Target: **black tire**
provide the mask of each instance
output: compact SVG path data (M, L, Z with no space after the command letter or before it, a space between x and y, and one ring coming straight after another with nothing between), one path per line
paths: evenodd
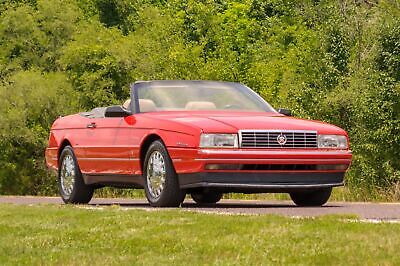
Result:
M194 201L198 204L214 204L221 200L221 199L223 195L222 193L210 191L206 191L208 192L195 192L191 193L191 196Z
M309 206L307 207L316 206L321 206L325 204L329 199L332 191L332 188L323 188L325 189L313 190L314 191L294 192L290 193L290 196L294 203L298 206Z
M178 207L184 201L185 195L185 191L180 189L178 177L176 173L171 159L164 145L161 141L157 140L152 143L147 151L143 167L143 172L145 195L151 206L158 207ZM153 191L150 186L148 180L148 175L150 158L154 153L161 154L162 156L165 168L165 180L163 184L163 187L160 191L158 196L154 196L151 191Z
M62 151L59 159L58 180L59 192L62 199L65 203L70 204L86 204L93 198L94 188L89 186L85 184L79 166L77 162L76 157L71 146L66 146ZM68 159L72 157L72 161L74 166L74 170L70 171L74 173L72 189L72 193L67 193L63 186L61 179L62 167L63 167L64 159L65 161L68 155Z

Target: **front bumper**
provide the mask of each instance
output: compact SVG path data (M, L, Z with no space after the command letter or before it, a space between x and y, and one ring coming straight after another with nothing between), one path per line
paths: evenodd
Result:
M170 148L168 149L179 177L180 186L187 189L198 188L210 188L234 192L257 192L280 191L285 192L293 190L310 189L314 189L339 186L343 185L344 176L347 169L351 165L352 153L348 150L321 150L315 149L311 150L289 149L264 150L256 149L192 149ZM206 166L211 164L261 166L256 169L249 170L244 168L239 170L207 170ZM339 170L315 170L320 168L315 166L322 166L339 165L343 168ZM276 167L279 166L297 166L290 170L285 167Z
M331 187L342 186L344 178L344 172L328 173L302 173L298 172L290 173L265 173L267 172L256 173L246 172L248 173L235 172L225 173L217 172L212 173L208 172L201 172L203 173L183 174L179 175L180 187L184 189L205 188L220 190L227 192L242 192L246 193L267 192L287 192L303 190L316 189Z

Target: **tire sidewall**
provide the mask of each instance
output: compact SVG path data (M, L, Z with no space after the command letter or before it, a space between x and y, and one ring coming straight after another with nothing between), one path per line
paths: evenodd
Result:
M76 157L71 146L66 146L61 153L59 162L58 177L58 183L59 193L62 199L65 203L70 203L76 193L76 185L78 181L77 179L81 177L81 173L77 162ZM61 169L63 161L63 160L66 155L71 155L72 158L74 163L75 168L75 172L74 183L73 189L70 195L65 194L64 190L62 189L61 180Z
M332 187L328 187L330 188L325 188L317 190L313 190L311 191L290 193L290 196L297 206L306 207L316 207L321 206L328 202L329 199L331 195L332 189Z
M205 191L201 192L197 192L191 193L191 196L194 201L198 204L214 204L221 200L223 196L223 193L218 192L214 191Z
M145 159L143 166L144 190L147 198L151 205L158 206L162 206L166 204L164 202L168 201L169 193L176 193L177 185L179 188L179 184L177 179L177 175L174 168L172 161L169 155L167 150L164 145L161 141L154 141L150 146L146 154ZM148 164L151 154L156 151L161 153L163 157L165 165L166 174L166 178L162 192L158 198L154 198L149 191L148 187L147 174Z

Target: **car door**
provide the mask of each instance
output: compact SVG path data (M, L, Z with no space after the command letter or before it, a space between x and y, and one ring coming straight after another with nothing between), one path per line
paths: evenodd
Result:
M85 149L85 156L83 164L82 171L88 174L117 175L129 175L134 173L139 166L138 150L140 138L134 132L135 130L134 115L126 117L115 117L93 118L89 120L84 133L86 139L88 139Z

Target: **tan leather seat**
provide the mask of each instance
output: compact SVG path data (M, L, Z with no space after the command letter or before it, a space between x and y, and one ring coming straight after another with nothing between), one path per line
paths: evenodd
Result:
M131 99L127 99L129 100L126 100L122 106L124 109L129 109L131 101Z
M157 111L156 105L155 104L152 100L148 99L139 99L139 104L140 112L152 112Z
M191 101L186 104L185 109L190 110L211 110L216 109L216 105L212 102L206 101Z
M152 100L148 99L139 99L139 102L140 112L150 112L157 111L157 108L155 104ZM129 98L128 100L126 100L122 106L123 108L128 109L130 109L129 108L131 101Z

